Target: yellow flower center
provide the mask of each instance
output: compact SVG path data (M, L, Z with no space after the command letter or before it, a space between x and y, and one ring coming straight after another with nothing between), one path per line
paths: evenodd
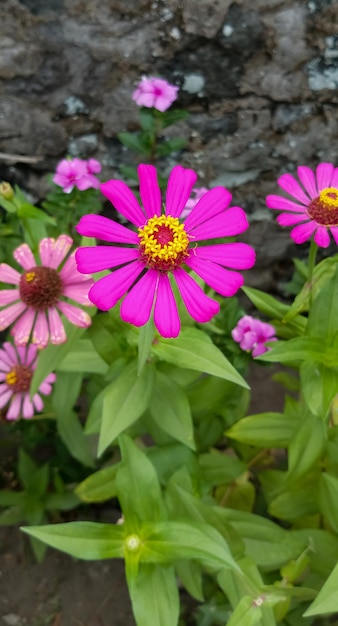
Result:
M315 220L320 225L329 227L338 225L338 189L333 187L329 187L322 190L317 198L313 199L308 206L307 213L311 219Z
M189 239L184 227L176 217L160 215L149 219L144 227L138 229L139 244L141 252L142 259L149 268L164 271L170 271L181 266L185 259L188 255Z
M31 368L27 366L18 364L19 365L14 366L12 370L7 373L5 379L7 384L11 389L15 393L25 392L29 390L33 374L33 372Z

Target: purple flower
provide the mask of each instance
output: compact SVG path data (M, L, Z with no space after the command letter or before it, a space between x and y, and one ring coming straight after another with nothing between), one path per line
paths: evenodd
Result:
M142 77L142 79L133 93L132 98L138 105L150 108L154 108L162 112L166 111L177 98L177 93L179 88L167 82L166 80L154 77Z
M314 241L320 247L328 247L330 240L329 231L338 245L338 169L329 163L322 163L317 166L315 174L310 168L303 166L297 168L298 177L301 183L302 187L291 174L284 174L278 180L279 186L297 201L291 200L282 196L270 195L266 198L268 208L284 211L277 218L277 222L282 226L295 226L290 233L291 238L298 244L302 244L314 235Z
M232 331L232 337L235 342L239 343L241 349L248 352L252 352L252 356L256 357L264 353L269 349L265 344L265 342L278 340L275 336L275 329L272 325L265 323L250 316L246 315L240 319L236 327Z
M74 240L66 235L60 235L56 241L51 238L46 238L40 241L39 248L39 253L42 265L38 265L28 244L23 244L14 250L13 256L25 271L21 274L5 263L0 264L0 282L16 285L14 289L0 290L0 307L4 307L0 312L0 332L15 322L11 330L16 345L26 346L32 333L32 342L40 348L44 348L50 339L52 344L59 344L67 341L66 333L58 311L64 314L72 324L84 328L88 327L92 323L89 315L80 308L66 301L65 298L69 298L82 305L92 305L87 296L89 289L93 284L92 278L79 273L77 269L73 252L63 264Z
M5 342L0 350L0 409L3 409L10 402L6 417L9 420L16 420L21 416L24 418L32 418L35 412L41 412L44 405L40 395L36 392L30 400L30 388L33 375L37 362L37 348L31 344L26 347L14 347L10 342ZM45 395L49 395L52 390L52 384L56 379L55 373L50 373L41 384L38 391Z
M194 279L183 269L184 265L195 272L212 288L223 296L233 296L245 281L237 270L252 268L256 259L253 247L243 243L233 243L199 246L199 241L235 236L247 229L248 223L245 213L240 207L229 207L232 195L223 187L216 187L205 194L199 201L183 224L179 220L197 177L194 171L178 166L174 167L170 175L167 188L165 213L162 215L162 200L155 166L141 164L138 168L142 206L125 183L119 180L111 180L101 185L101 191L121 214L137 228L137 232L103 216L89 215L82 217L77 227L80 234L118 245L80 247L76 253L79 272L90 273L112 268L112 273L97 281L89 293L89 298L102 310L109 310L125 295L121 308L121 318L139 327L147 323L153 310L155 326L163 337L177 337L180 331L180 322L177 306L169 277L171 274L190 316L201 324L208 321L219 312L219 303L207 296Z
M96 160L91 158L87 161L77 158L71 159L73 160L64 159L57 164L56 172L53 178L53 183L63 188L64 193L70 193L73 189L75 187L82 191L91 188L99 188L100 181L93 175L101 171L101 164Z

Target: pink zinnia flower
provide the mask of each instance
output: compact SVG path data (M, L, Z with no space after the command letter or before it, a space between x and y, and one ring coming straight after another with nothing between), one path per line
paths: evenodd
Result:
M198 188L196 187L192 189L192 191L193 197L190 197L187 202L185 206L181 215L181 218L184 219L188 216L191 211L195 206L200 199L208 192L208 189L204 187Z
M178 87L172 85L165 80L154 77L142 77L141 81L132 95L132 99L140 106L151 108L153 107L162 112L166 111L177 98Z
M91 159L88 162L78 158L71 159L73 160L64 159L57 164L56 172L53 178L53 183L63 188L64 193L70 193L73 189L75 187L82 191L93 187L95 188L99 188L99 182L93 174L101 170L97 168L97 163L101 169L101 167L98 161Z
M156 328L163 337L176 337L180 331L180 322L177 307L169 277L171 275L192 318L201 323L209 321L219 310L219 303L208 297L191 276L183 269L184 265L195 272L212 288L223 296L233 296L244 282L242 274L225 268L248 269L254 265L255 253L251 246L243 243L233 243L199 246L199 241L236 235L248 229L248 221L242 208L230 207L231 195L224 187L216 187L205 194L196 205L184 223L180 223L179 218L185 206L197 177L194 171L178 166L174 167L170 175L167 188L165 213L162 215L162 200L155 166L141 164L138 169L142 207L126 184L119 180L111 180L101 185L101 191L124 217L137 227L137 233L103 216L89 215L82 217L77 227L78 233L112 243L128 245L87 247L79 248L76 255L79 271L89 273L114 268L112 273L96 282L89 292L90 299L102 310L109 310L127 293L121 307L121 318L139 327L147 323L153 309Z
M248 352L252 352L252 356L256 357L264 353L269 349L265 344L265 342L278 340L275 336L275 329L272 325L265 323L250 316L246 315L240 319L237 325L232 331L232 337L235 342L239 343L241 349Z
M14 347L10 342L5 342L0 350L0 409L2 409L10 402L6 417L9 420L17 420L21 415L24 419L33 417L34 413L42 411L44 405L40 395L37 392L30 400L30 385L37 362L37 348L31 344L27 347ZM49 395L52 390L52 384L56 379L55 373L50 373L41 384L38 391L45 395Z
M93 279L78 272L73 252L60 268L71 247L73 241L68 235L60 235L56 241L51 238L46 238L40 241L39 250L41 265L37 264L32 252L27 244L23 244L14 250L13 255L15 259L24 269L25 273L21 274L5 263L0 264L0 282L16 285L16 289L0 290L0 307L5 307L0 312L0 332L15 322L11 332L17 345L26 346L32 332L32 342L40 348L47 346L49 338L53 344L59 344L66 341L66 333L58 311L64 314L72 324L84 328L91 324L91 320L88 314L78 307L65 301L64 298L69 298L83 305L92 305L87 296L89 289L93 284Z
M303 189L291 174L283 174L278 180L278 185L298 202L276 195L269 195L266 200L268 208L285 211L276 218L280 226L295 226L290 234L295 243L300 244L310 239L313 234L315 243L321 247L328 247L330 241L329 230L338 245L338 169L329 163L322 163L317 166L315 174L310 168L303 166L297 168L298 177L303 186Z

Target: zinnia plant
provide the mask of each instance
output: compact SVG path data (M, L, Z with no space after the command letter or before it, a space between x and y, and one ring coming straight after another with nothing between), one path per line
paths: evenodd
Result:
M93 283L91 277L78 272L73 253L65 260L71 248L73 242L72 238L66 235L60 235L57 239L47 238L40 241L39 252L41 264L37 263L31 250L27 244L22 244L14 250L13 255L17 262L25 271L21 274L6 263L0 264L0 281L6 283L14 285L15 289L5 289L0 292L0 306L4 307L0 312L0 330L4 330L13 324L11 331L16 345L26 346L30 339L37 347L42 348L46 346L49 340L54 344L59 344L66 341L66 333L59 312L64 314L71 323L82 328L88 327L91 323L91 317L80 308L67 301L68 298L82 305L92 305L87 294Z
M112 180L101 185L102 192L112 203L117 210L137 228L137 232L102 216L90 215L82 217L76 229L80 234L123 246L99 246L78 248L76 255L79 271L87 274L113 268L113 273L100 279L90 290L89 298L101 310L109 310L125 295L121 308L121 316L123 320L139 327L147 323L153 310L155 326L163 337L177 337L180 331L180 320L170 278L171 276L191 317L199 323L208 322L219 310L219 303L205 294L201 287L186 270L184 266L192 270L214 290L225 297L233 296L244 283L243 276L237 271L251 268L256 260L253 248L244 243L226 243L207 245L199 245L203 241L235 236L245 231L248 226L246 215L240 207L230 207L231 193L222 187L217 187L204 194L183 223L179 219L190 195L196 179L195 171L177 166L171 172L167 187L165 209L163 213L161 194L157 181L156 168L150 165L139 165L138 170L142 207L125 183L119 180Z
M281 226L294 226L291 232L291 237L297 244L301 244L314 236L315 243L320 247L328 247L330 240L329 231L338 245L338 169L329 163L322 163L317 166L315 173L309 168L303 165L297 168L298 177L302 185L302 187L291 174L283 174L278 180L279 186L294 199L291 199L276 195L269 195L266 200L268 208L284 211L276 219Z
M42 412L44 405L43 401L39 393L35 393L30 399L30 390L33 374L36 367L38 354L36 346L30 344L26 347L15 347L10 342L5 342L0 350L0 410L9 405L6 414L6 419L11 420L16 420L20 417L26 418L32 418L35 412ZM54 373L49 373L39 387L38 390L42 395L49 395L52 390L52 385L55 381L56 377Z

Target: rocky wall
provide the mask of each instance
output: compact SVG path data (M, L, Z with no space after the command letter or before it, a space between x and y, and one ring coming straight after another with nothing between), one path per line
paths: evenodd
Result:
M130 96L142 74L161 76L180 86L179 98L175 106L188 108L190 117L169 131L187 138L187 148L175 159L182 164L197 169L200 186L223 184L232 191L235 203L243 206L250 215L251 227L246 239L258 250L258 264L248 279L257 287L273 289L289 274L292 256L305 254L305 248L290 243L289 232L276 225L264 202L265 194L276 192L276 177L284 172L294 172L297 164L315 165L320 161L338 161L338 2L331 0L0 0L0 178L17 182L38 202L48 190L45 174L65 155L98 158L104 165L103 178L119 176L119 165L136 163L134 155L121 145L116 136L119 131L138 129L138 109ZM162 165L168 171L174 162L172 158Z

